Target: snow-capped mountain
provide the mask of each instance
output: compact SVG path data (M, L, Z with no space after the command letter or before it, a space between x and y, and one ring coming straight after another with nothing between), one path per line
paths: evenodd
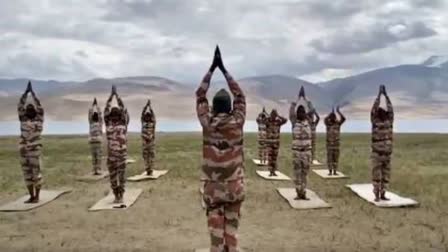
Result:
M432 56L423 62L422 65L429 67L433 67L446 68L448 67L448 55L438 55L436 56Z

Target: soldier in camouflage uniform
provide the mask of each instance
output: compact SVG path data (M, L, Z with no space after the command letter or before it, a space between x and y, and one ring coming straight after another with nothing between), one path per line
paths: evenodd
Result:
M375 201L388 200L385 195L390 180L391 162L393 135L393 129L394 113L392 104L386 92L385 86L381 84L379 93L375 101L371 111L372 133L372 151L371 155L372 163L372 177L375 197ZM381 95L385 95L387 110L380 107L380 99Z
M338 163L340 151L340 131L341 125L345 122L346 118L344 116L340 111L339 107L337 107L336 111L339 115L340 119L338 119L335 112L333 107L332 112L325 118L324 122L326 126L326 137L327 159L327 163L329 171L329 175L337 175Z
M39 196L42 183L42 179L40 163L40 159L42 152L41 134L43 129L44 117L44 110L39 100L32 89L31 82L29 82L26 90L19 101L18 108L18 114L21 128L21 132L19 146L21 164L27 189L31 197L24 203L39 203ZM32 101L29 101L28 93L31 93Z
M312 135L312 144L311 142L312 148L312 164L316 159L316 154L315 156L316 148L316 131L319 121L320 123L320 118L318 114L311 101L306 98L304 88L305 87L301 86L300 93L304 94L303 95L303 99L306 104L305 108L307 111L308 115L311 119L310 123Z
M91 108L89 109L88 116L89 124L90 128L89 135L89 143L91 148L91 152L93 169L93 175L101 175L102 165L102 149L103 127L103 122L102 113L100 107L98 106L96 98L95 98Z
M212 64L196 92L196 102L197 114L203 130L203 143L202 180L204 184L204 190L203 199L206 205L209 231L211 239L211 252L222 252L226 251L235 252L239 251L238 246L237 232L239 227L240 209L245 197L244 179L243 129L246 113L246 104L245 97L238 84L227 71L224 66L217 46ZM228 92L222 89L214 95L212 111L210 109L206 94L209 88L212 75L216 68L219 68L226 78L229 88L234 97L232 110L232 100Z
M155 155L155 132L156 120L154 112L151 107L151 103L149 99L147 103L143 109L141 117L142 129L141 135L142 139L142 144L144 164L145 170L148 176L151 176L153 172L153 166Z
M115 197L114 203L123 203L123 197L125 190L125 174L127 154L127 128L129 121L129 115L121 99L117 94L115 86L113 86L111 94L107 102L104 112L104 120L106 127L106 134L108 143L107 148L108 155L107 160L107 164L110 176L111 187ZM115 96L118 106L112 106L112 100Z
M281 126L287 122L287 119L279 115L275 109L273 109L270 114L266 122L267 134L267 138L266 142L268 155L268 165L270 173L269 176L277 176L275 172L277 171L277 159L280 146L280 130Z
M266 139L267 135L266 128L266 120L268 119L269 115L266 111L264 107L262 111L257 117L256 121L258 125L258 153L260 162L264 164L265 163L267 162L267 154Z
M304 90L303 87L300 91L297 102L292 102L289 111L289 115L292 126L292 130L293 138L292 143L293 161L295 178L296 194L297 192L296 200L309 200L306 195L307 179L312 159L311 148L312 135L311 128L311 119L309 116L304 105L297 105L300 100L305 100Z

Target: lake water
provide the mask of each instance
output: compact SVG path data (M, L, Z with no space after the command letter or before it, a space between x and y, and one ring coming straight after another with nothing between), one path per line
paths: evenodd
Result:
M448 119L432 119L430 120L396 120L394 127L394 132L407 133L448 133ZM87 134L89 129L88 122L80 121L46 121L44 127L44 134L54 134L58 135L73 134ZM201 130L201 128L197 120L189 121L162 120L157 122L157 131L170 132L197 132ZM359 133L369 133L371 130L371 125L369 120L352 120L346 122L342 128L342 132ZM19 121L5 121L0 123L0 135L20 135ZM245 125L245 132L257 132L257 126L255 121L247 121ZM140 121L131 121L129 129L130 132L140 132ZM282 127L282 132L290 132L291 127L289 123ZM318 132L326 132L323 123L319 123Z

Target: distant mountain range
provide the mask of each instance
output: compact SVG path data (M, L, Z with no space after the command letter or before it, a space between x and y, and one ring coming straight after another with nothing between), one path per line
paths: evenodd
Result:
M324 115L328 113L333 105L340 105L349 118L364 119L368 118L370 109L380 84L385 84L394 105L397 118L448 118L448 80L448 56L432 56L420 64L401 65L383 68L344 78L340 78L318 83L312 83L289 76L278 75L256 76L238 80L246 94L248 103L248 120L254 119L264 105L268 109L276 108L286 116L289 102L296 98L300 86L304 86L308 97L313 101L319 113ZM86 113L94 97L98 98L101 106L103 106L110 92L111 85L116 85L119 92L134 119L138 119L141 111L147 99L151 99L158 118L182 120L195 118L195 106L194 91L198 87L177 82L166 78L150 76L140 76L109 79L94 79L84 82L68 82L32 80L33 86L45 107L47 118L54 120L86 120ZM19 97L26 87L28 79L0 79L0 121L16 120L17 116L16 108ZM209 96L210 100L216 90L221 87L225 87L225 82L212 82L212 89Z

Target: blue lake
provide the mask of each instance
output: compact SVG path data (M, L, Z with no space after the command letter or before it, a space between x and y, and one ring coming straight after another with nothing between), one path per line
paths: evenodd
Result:
M432 119L430 120L396 120L394 127L394 132L407 133L415 133L419 132L426 133L448 133L448 119ZM87 122L81 121L46 121L44 127L44 134L54 134L58 135L63 134L87 134L89 129ZM198 121L184 121L166 120L157 122L157 131L170 132L197 132L201 130L201 128ZM346 122L342 128L342 132L359 133L368 133L371 129L370 121L366 120L352 120ZM5 121L0 123L0 135L20 135L19 121ZM257 132L257 126L255 121L247 121L245 125L245 132ZM129 131L134 132L140 132L140 121L131 121ZM282 132L290 132L291 127L289 123L282 128ZM323 124L319 123L318 132L325 132L325 128Z

